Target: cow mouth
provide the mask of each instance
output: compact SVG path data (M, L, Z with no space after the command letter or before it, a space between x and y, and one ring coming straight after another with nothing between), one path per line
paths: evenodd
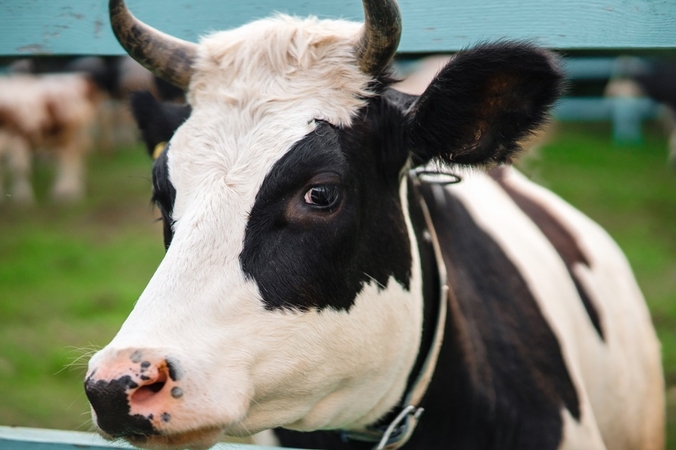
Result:
M182 432L153 434L154 435L146 435L138 434L126 436L123 439L136 447L156 450L176 450L180 449L205 450L216 444L223 435L223 429L218 427L211 426ZM111 439L111 437L102 433L107 439Z

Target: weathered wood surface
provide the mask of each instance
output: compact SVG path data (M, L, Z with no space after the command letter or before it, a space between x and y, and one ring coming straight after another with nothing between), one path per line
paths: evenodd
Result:
M130 445L120 442L109 442L94 433L28 428L0 426L0 450L99 450L124 449L134 449ZM212 448L218 450L272 450L275 448L240 444L219 444Z
M438 52L454 51L482 40L501 38L529 39L550 48L579 50L592 49L655 49L676 48L676 1L671 0L399 0L404 20L404 32L399 50L403 53ZM122 50L111 33L107 13L107 0L0 0L0 55L11 56L38 54L121 54ZM360 21L364 18L360 0L198 0L128 0L129 7L140 19L175 36L194 41L210 31L230 28L279 12L301 15L313 14L322 17L340 17Z

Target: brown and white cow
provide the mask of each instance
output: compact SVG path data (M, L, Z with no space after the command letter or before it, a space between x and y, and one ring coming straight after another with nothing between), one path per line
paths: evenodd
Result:
M0 77L0 163L5 156L11 183L6 194L18 202L29 203L35 200L31 180L32 163L35 152L39 149L47 151L57 162L57 171L51 195L55 200L68 201L80 199L84 193L84 157L91 147L90 132L96 120L100 94L95 84L87 75L78 73L37 75L21 74ZM0 192L4 185L0 178Z
M399 38L400 20L396 1L364 0L366 24L279 16L214 34L193 45L164 35L135 19L120 0L110 0L111 18L117 37L130 54L153 71L188 91L189 116L156 115L177 129L153 165L153 195L165 222L166 255L115 339L91 359L85 385L99 432L147 448L207 448L225 435L248 435L272 428L283 446L334 449L403 448L416 449L661 449L664 443L664 401L659 346L644 302L625 257L604 230L552 193L535 185L508 166L480 169L508 162L518 149L516 143L543 122L562 85L561 71L553 54L524 43L485 44L456 54L419 97L393 90L388 68ZM151 115L143 127L148 145L154 126Z

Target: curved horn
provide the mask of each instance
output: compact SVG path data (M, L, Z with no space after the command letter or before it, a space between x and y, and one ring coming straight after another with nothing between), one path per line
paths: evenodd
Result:
M400 11L396 0L364 0L363 4L365 16L365 26L356 49L356 53L361 70L365 73L377 76L387 66L394 55L399 43L402 28Z
M192 65L196 57L197 45L193 43L172 37L153 28L136 19L129 11L126 6L124 0L109 0L109 11L112 28L117 39L130 56L157 76L182 89L187 89L193 70Z

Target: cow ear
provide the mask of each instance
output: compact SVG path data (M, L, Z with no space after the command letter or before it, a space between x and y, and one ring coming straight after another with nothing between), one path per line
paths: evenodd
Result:
M132 113L141 132L142 137L149 154L155 158L156 156L156 148L159 146L163 147L171 138L179 126L187 119L191 112L190 106L186 104L177 104L166 102L159 102L149 91L138 91L131 94L130 103Z
M550 52L525 43L501 42L496 44L484 44L472 49L460 52L441 70L418 100L407 112L409 142L415 164L424 164L434 159L457 164L480 166L508 162L519 149L518 142L539 127L546 119L549 109L559 96L563 87L563 76L556 57Z

